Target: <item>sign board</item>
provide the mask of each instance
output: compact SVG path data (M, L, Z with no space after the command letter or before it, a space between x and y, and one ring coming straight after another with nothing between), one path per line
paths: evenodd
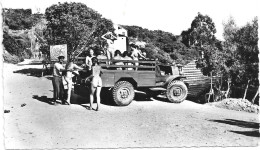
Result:
M58 61L58 57L60 56L64 56L65 57L64 61L67 61L67 44L62 44L64 45L51 45L50 48L50 57L51 61Z
M116 41L115 39L113 46L114 46L114 52L116 50L120 50L121 53L125 52L127 49L127 44L126 37L118 37Z

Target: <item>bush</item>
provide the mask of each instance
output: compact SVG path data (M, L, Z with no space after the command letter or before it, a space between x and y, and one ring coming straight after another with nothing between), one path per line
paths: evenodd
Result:
M23 61L25 60L21 57L15 56L17 55L12 55L6 51L3 53L3 56L4 62L9 63L16 64Z

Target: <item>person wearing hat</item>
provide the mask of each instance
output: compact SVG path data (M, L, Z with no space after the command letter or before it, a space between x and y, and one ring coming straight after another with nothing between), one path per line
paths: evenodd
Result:
M53 87L53 104L55 105L57 100L61 100L63 104L65 103L64 98L64 88L62 80L62 71L66 70L65 69L63 66L63 62L65 57L62 55L61 54L58 58L58 62L55 63L53 69L53 81L52 79Z

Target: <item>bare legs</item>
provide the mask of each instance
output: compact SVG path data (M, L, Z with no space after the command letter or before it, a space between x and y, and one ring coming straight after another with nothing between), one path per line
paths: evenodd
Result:
M67 98L66 102L70 105L71 92L72 88L72 79L70 78L65 78L65 80L67 83L68 88L67 93Z
M90 110L92 110L92 109L94 98L95 87L93 87L92 83L91 85L90 89L91 87L90 92Z
M100 97L101 87L97 87L96 90L97 106L96 110L98 111L100 107Z
M97 102L97 106L96 110L98 111L100 107L100 97L101 87L95 87L92 85L91 85L90 100L90 109L91 111L93 107L94 97L95 91L96 93Z
M67 100L66 100L69 105L70 105L71 92L72 88L72 83L68 83L68 87L67 96Z
M111 61L113 57L113 53L111 51L107 50L106 52L107 58L108 60L107 65L110 65L111 64L110 59Z

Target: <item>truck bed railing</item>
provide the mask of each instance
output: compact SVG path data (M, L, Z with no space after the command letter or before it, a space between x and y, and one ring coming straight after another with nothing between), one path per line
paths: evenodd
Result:
M157 61L153 60L113 60L103 59L99 59L100 66L104 69L114 69L131 70L128 68L132 68L136 70L141 70L154 71L156 66ZM78 57L75 61L76 64L80 65L84 64L85 58L86 57ZM119 63L117 62L121 62L126 65L117 65L114 63ZM138 63L138 65L135 64Z

